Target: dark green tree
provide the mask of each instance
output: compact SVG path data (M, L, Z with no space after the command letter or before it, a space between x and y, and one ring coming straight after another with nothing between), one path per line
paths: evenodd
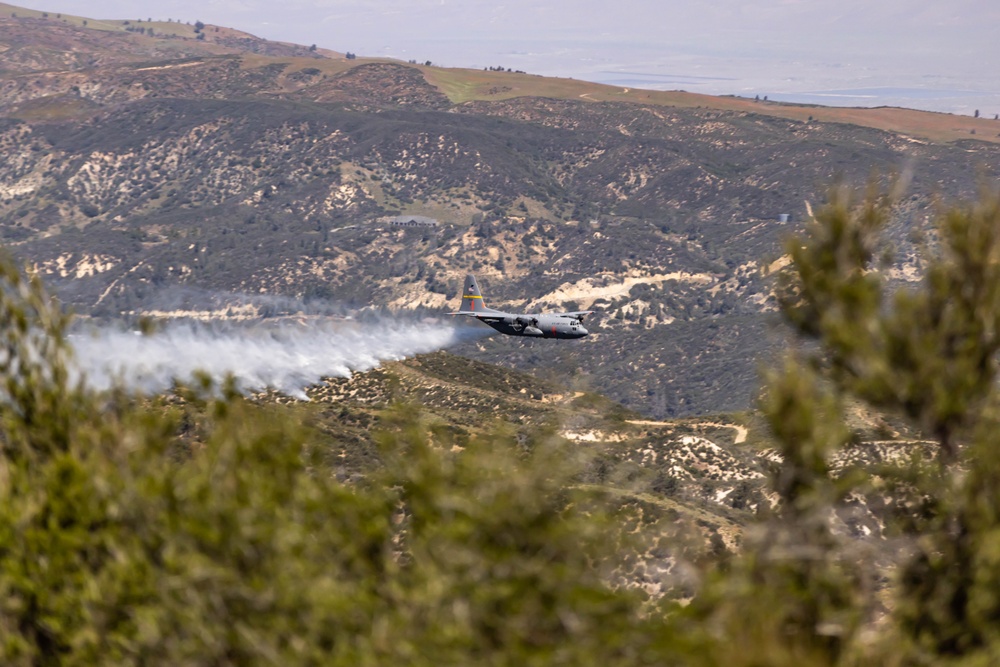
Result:
M840 187L803 235L785 246L794 263L778 290L785 318L804 345L793 345L782 364L769 373L761 405L783 458L773 481L780 500L775 519L766 523L732 573L694 605L709 620L759 646L767 664L785 664L807 656L817 664L838 664L865 656L879 663L890 658L920 664L938 664L946 658L962 658L986 665L1000 649L1000 537L1000 452L996 449L1000 406L997 378L1000 343L1000 195L987 190L976 204L954 207L939 214L928 250L922 260L923 280L914 286L890 285L883 271L888 261L884 232L892 217L894 198L873 188L864 196ZM844 414L848 404L907 421L936 444L932 462L926 462L918 445L909 464L884 468L879 473L899 495L904 511L888 518L888 534L908 535L914 549L877 556L862 543L836 535L830 522L848 494L872 492L872 477L859 471L830 474L830 456L856 438ZM889 631L878 648L858 642L858 630L876 606L874 580L887 577L895 583Z

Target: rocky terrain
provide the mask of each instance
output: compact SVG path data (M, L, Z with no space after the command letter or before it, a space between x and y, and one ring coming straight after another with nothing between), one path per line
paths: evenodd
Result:
M503 308L596 310L589 338L563 345L496 337L455 350L471 358L529 370L579 391L600 391L648 420L743 409L752 404L759 366L782 341L772 328L771 275L783 266L781 240L801 227L835 178L860 184L874 174L902 173L908 184L894 225L896 274L906 280L919 274L913 232L925 226L937 198L969 196L1000 157L992 140L1000 126L986 119L968 120L900 112L913 131L886 133L882 109L865 126L840 122L824 110L636 92L510 73L481 73L345 57L321 49L275 44L214 26L87 21L10 9L0 13L0 234L19 257L36 266L78 313L93 317L130 318L199 308L206 294L269 294L367 308L442 312L455 308L463 275L476 273L491 305ZM396 227L389 219L400 214L433 218L435 227ZM960 143L934 141L942 126L962 131Z
M654 596L683 596L689 585L690 565L710 552L716 557L737 552L755 518L773 511L778 501L769 483L782 458L771 446L765 425L752 415L707 419L649 420L597 394L569 390L555 383L440 351L389 364L348 378L330 378L308 391L310 402L294 402L275 394L258 395L257 400L284 402L328 442L329 463L341 480L361 479L380 463L377 433L414 425L412 415L401 421L400 413L421 415L417 421L436 446L459 451L478 435L501 436L527 452L536 447L561 447L566 465L576 467L575 482L610 499L622 521L640 524L647 543L638 546L618 575L626 585L641 587ZM830 465L837 476L860 470L877 476L880 465L904 463L914 452L931 453L934 445L856 412L852 420L859 442L837 454ZM835 524L839 532L874 545L886 544L885 515L896 501L878 492L853 493L837 510Z
M337 445L330 449L331 464L345 480L362 475L378 464L379 454L371 433L393 428L393 405L400 400L418 407L433 442L444 448L461 449L473 436L513 429L509 435L523 449L562 443L570 465L579 466L578 483L604 493L620 508L622 519L660 527L649 532L653 539L622 575L629 585L640 585L656 596L684 588L677 562L697 557L705 544L717 544L720 549L736 550L743 530L760 506L769 504L764 488L769 455L759 455L748 442L749 429L741 424L691 420L667 423L648 421L596 394L569 391L526 375L442 352L393 363L348 379L331 379L309 391L311 403L292 406ZM682 550L675 539L669 549L661 541L680 532L689 538ZM754 432L750 440L758 441L761 434Z

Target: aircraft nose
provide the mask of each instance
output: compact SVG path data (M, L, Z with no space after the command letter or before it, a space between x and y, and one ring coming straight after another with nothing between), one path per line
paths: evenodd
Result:
M585 336L589 334L588 330L585 327L582 326L578 327L578 331L581 336Z

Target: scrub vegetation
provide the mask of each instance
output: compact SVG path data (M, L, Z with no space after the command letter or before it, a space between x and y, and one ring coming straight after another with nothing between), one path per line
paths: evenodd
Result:
M9 258L0 261L0 664L689 665L988 665L1000 659L1000 458L996 453L1000 332L1000 195L985 191L974 204L941 204L939 196L972 198L978 165L997 164L997 121L890 109L828 109L610 87L509 72L473 72L369 59L258 39L217 26L95 21L0 5L0 67L7 75L0 103L0 235L38 274L23 274ZM68 373L67 317L36 277L42 274L88 317L150 316L173 288L238 291L433 313L450 307L466 272L477 272L497 306L596 310L594 336L559 350L486 339L462 351L480 362L435 352L309 389L310 404L271 394L249 397L204 381L159 397L87 390ZM814 216L817 187L839 172L850 182L902 166L910 179L906 193L836 189ZM752 365L773 357L754 408L733 418L688 416L746 408L757 382ZM431 215L438 226L400 229L388 222L398 215ZM484 361L531 370L544 381ZM805 233L781 245L804 219Z
M532 341L489 340L455 350L464 356L535 373L539 369L566 385L584 376L593 388L654 420L748 409L756 383L756 363L785 345L769 333L775 312L771 276L788 261L780 242L809 218L832 177L860 184L872 173L906 172L910 180L906 200L898 202L889 235L899 248L895 270L905 280L917 275L909 232L926 227L939 197L973 198L981 166L1000 165L1000 120L892 109L837 109L614 87L505 71L464 70L345 55L254 38L219 26L137 20L100 22L25 11L0 3L0 155L0 237L79 313L100 318L164 317L174 311L208 309L195 292L264 294L424 314L453 311L465 274L475 272L495 307L516 310L595 310L588 339L540 353ZM427 216L440 223L433 227L399 228L392 219Z
M994 193L940 214L923 282L907 290L889 290L878 269L891 197L836 191L805 234L787 245L794 261L780 291L785 319L802 340L767 377L759 408L770 427L776 460L768 491L778 501L751 523L738 554L724 548L683 550L690 577L663 596L628 584L639 546L651 538L679 543L692 537L641 519L642 509L670 504L651 496L623 506L618 495L589 482L588 462L558 437L521 438L501 424L455 442L415 407L398 406L380 416L379 462L343 481L335 474L322 433L303 425L289 406L249 401L225 387L179 388L171 398L144 399L118 391L98 395L71 383L66 370L66 318L36 278L25 278L8 259L0 264L4 410L0 463L0 658L6 664L620 664L762 665L989 664L997 653L1000 458L996 455L997 361L1000 333L1000 201ZM857 441L849 406L900 420L925 438L900 460L834 468L830 461ZM880 533L863 538L841 529L842 509L858 496L882 497ZM450 372L432 357L433 373Z

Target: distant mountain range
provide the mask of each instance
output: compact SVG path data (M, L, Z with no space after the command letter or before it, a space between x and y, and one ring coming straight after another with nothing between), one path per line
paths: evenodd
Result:
M278 294L365 307L439 313L455 308L463 275L472 271L498 307L597 309L591 337L567 344L494 338L456 351L471 357L533 371L579 388L599 391L654 418L744 409L752 403L758 366L781 341L775 330L770 275L783 267L781 240L798 229L837 177L855 184L896 171L910 179L894 228L900 277L919 273L910 232L926 225L936 199L970 196L1000 158L1000 121L889 109L836 109L620 88L511 72L446 69L414 63L358 58L306 46L269 42L221 26L159 22L107 21L42 13L0 4L0 234L17 255L36 265L81 315L127 318L178 310L217 293ZM401 215L435 219L437 227L399 227L389 219Z

